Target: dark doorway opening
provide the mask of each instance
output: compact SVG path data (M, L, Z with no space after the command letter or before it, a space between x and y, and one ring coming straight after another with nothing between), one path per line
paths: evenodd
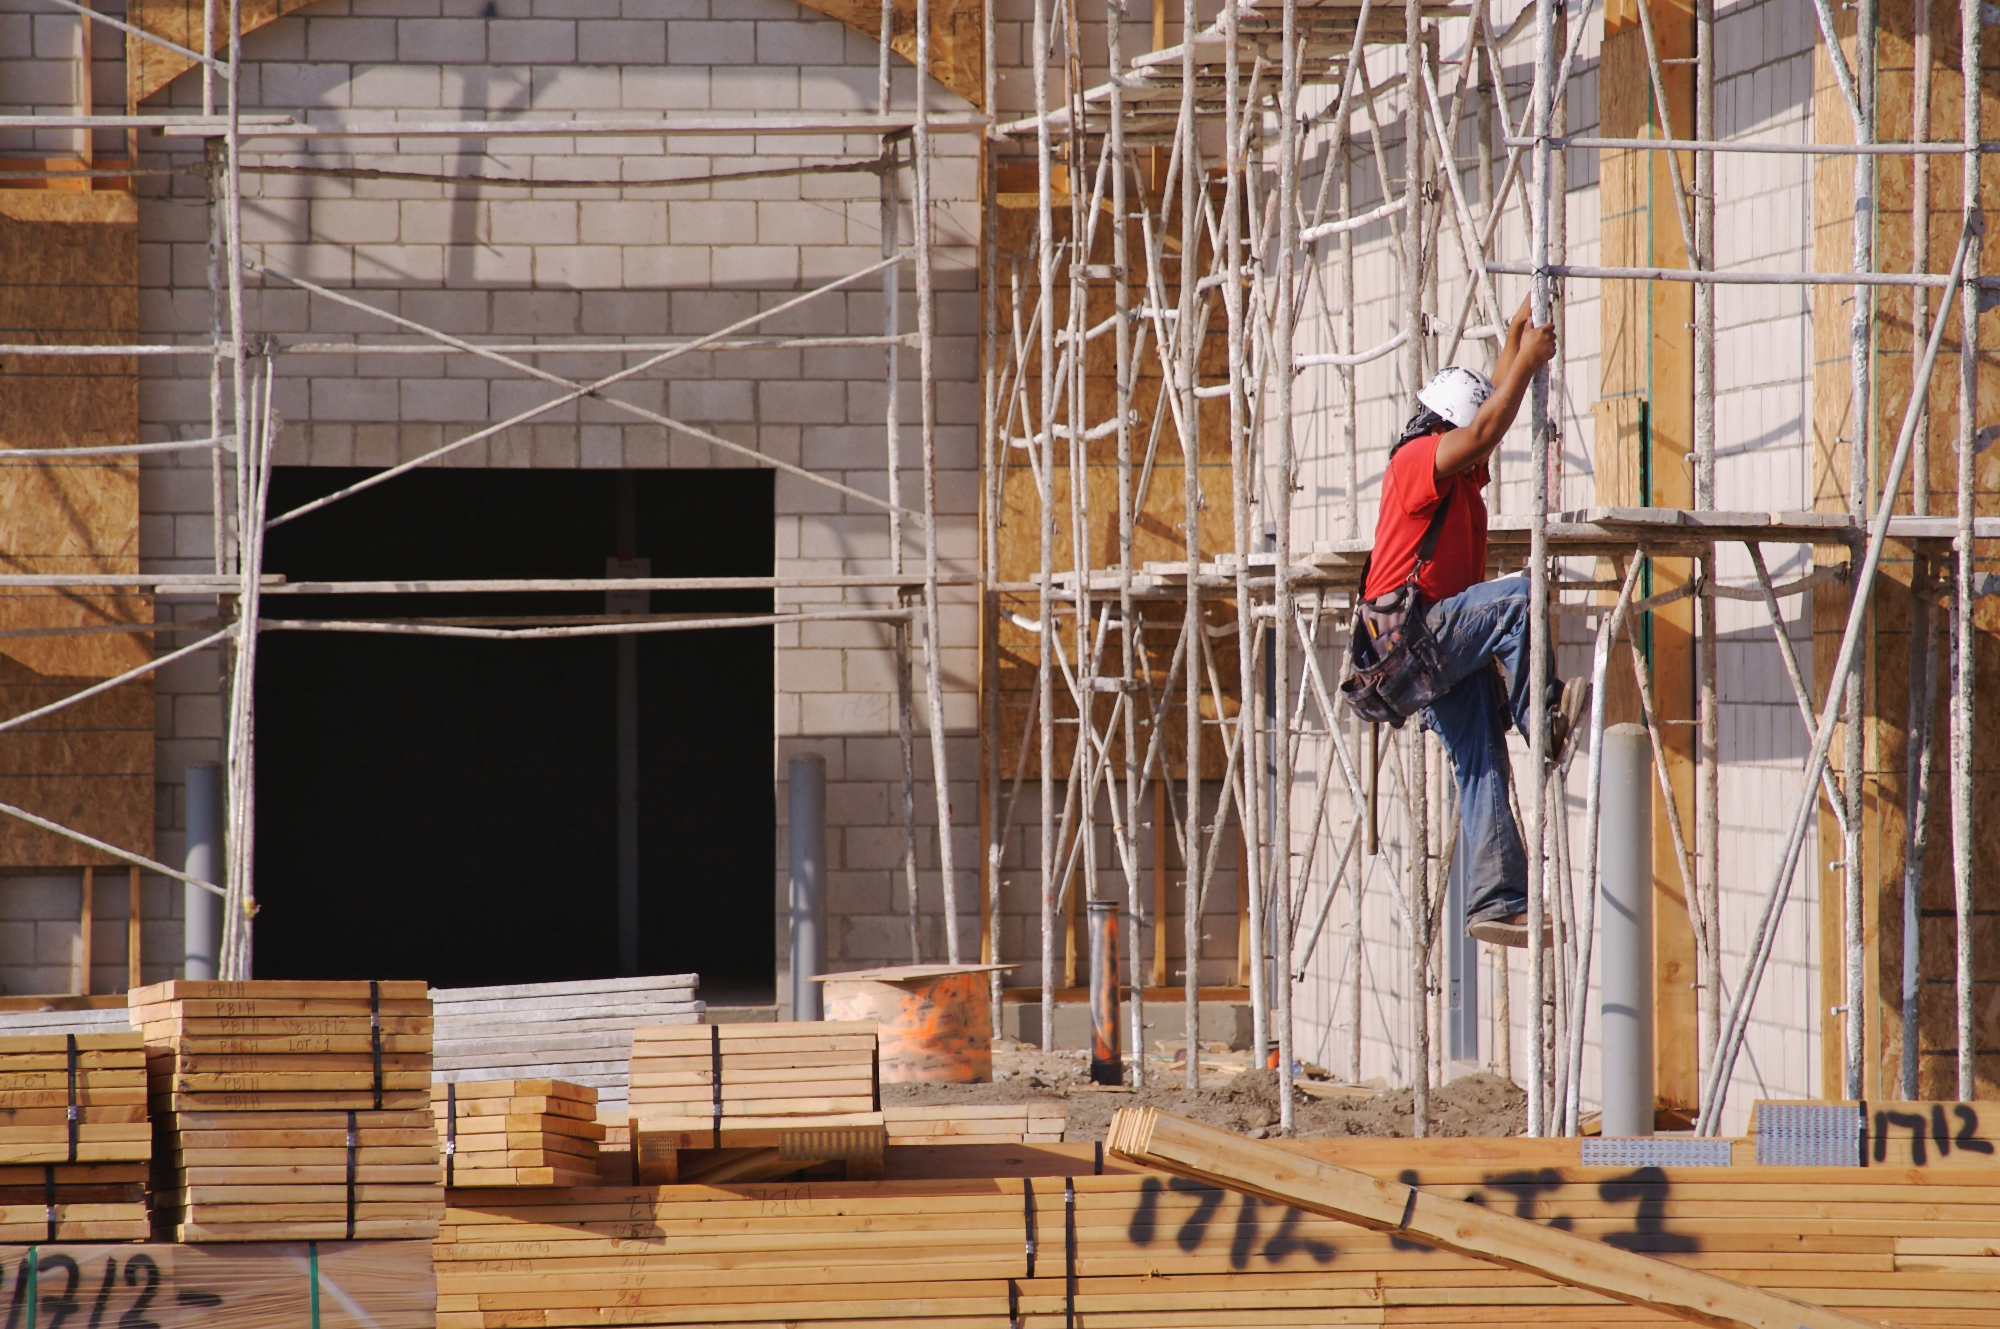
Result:
M499 641L337 632L269 631L261 639L257 697L256 976L274 978L423 978L438 986L610 977L623 972L619 935L617 638ZM771 576L773 478L769 471L418 470L273 530L266 568L291 581L605 577L608 558L637 554L656 576ZM638 862L637 972L698 972L707 985L768 992L774 979L772 630L763 626L637 636ZM263 602L266 618L383 620L604 615L603 593L272 595ZM274 514L356 482L366 470L284 467L272 479ZM769 590L652 593L649 612L769 611Z

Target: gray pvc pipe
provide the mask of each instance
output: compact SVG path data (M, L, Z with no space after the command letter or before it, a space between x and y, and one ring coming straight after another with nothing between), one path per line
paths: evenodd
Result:
M223 806L221 769L216 763L201 763L189 766L185 772L186 838L183 872L204 881L221 883L223 867ZM201 886L185 885L184 890L184 944L183 977L193 980L211 980L217 978L217 958L221 941L223 900Z
M819 754L804 754L792 757L789 764L790 935L791 958L792 1019L803 1021L823 1019L822 984L808 980L825 972L825 760Z
M1601 915L1601 960L1602 1134L1607 1137L1652 1135L1655 1115L1653 1036L1652 911L1653 876L1651 838L1653 778L1649 737L1641 724L1621 724L1605 729L1599 862L1603 907Z

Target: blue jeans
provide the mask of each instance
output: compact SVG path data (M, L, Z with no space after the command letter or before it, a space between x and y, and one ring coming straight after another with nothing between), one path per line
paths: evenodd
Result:
M1461 889L1468 923L1520 915L1527 908L1525 848L1512 811L1506 729L1510 718L1525 738L1529 733L1529 583L1523 575L1483 582L1426 609L1426 622L1437 643L1447 692L1423 712L1423 725L1437 733L1452 761L1459 792L1459 821L1448 889ZM1559 696L1551 654L1548 688L1551 709Z

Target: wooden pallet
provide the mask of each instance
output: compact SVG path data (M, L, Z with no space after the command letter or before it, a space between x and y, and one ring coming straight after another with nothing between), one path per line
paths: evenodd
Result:
M1073 1312L1084 1329L1339 1325L1670 1325L1675 1318L1533 1274L1226 1189L1106 1162L1106 1175L1093 1175L1090 1145L1050 1145L1026 1151L1074 1167L1066 1176L945 1181L599 1188L567 1191L456 1191L438 1239L439 1329L564 1329L611 1324L674 1326L1023 1326L1052 1329ZM1590 1250L1646 1252L1671 1269L1696 1270L1865 1320L1912 1325L2000 1327L2000 1168L1583 1168L1576 1140L1296 1142L1280 1156L1331 1157L1388 1182L1588 1238ZM962 1153L1020 1154L1020 1149L968 1147Z
M490 1187L521 1186L589 1186L598 1184L599 1145L607 1131L597 1120L596 1090L553 1080L506 1080L432 1086L432 1104L438 1132L444 1141L446 1186Z
M828 1163L838 1163L845 1180L881 1179L886 1149L886 1130L881 1113L846 1113L815 1117L724 1118L717 1127L689 1130L677 1128L677 1118L650 1123L636 1118L630 1123L631 1164L637 1183L668 1184L699 1181L707 1185L773 1180Z

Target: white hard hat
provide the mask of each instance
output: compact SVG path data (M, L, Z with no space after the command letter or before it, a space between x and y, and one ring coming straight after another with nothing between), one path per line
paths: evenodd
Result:
M1460 428L1470 426L1479 407L1493 392L1494 386L1491 380L1478 371L1454 365L1440 370L1416 395L1420 403Z

